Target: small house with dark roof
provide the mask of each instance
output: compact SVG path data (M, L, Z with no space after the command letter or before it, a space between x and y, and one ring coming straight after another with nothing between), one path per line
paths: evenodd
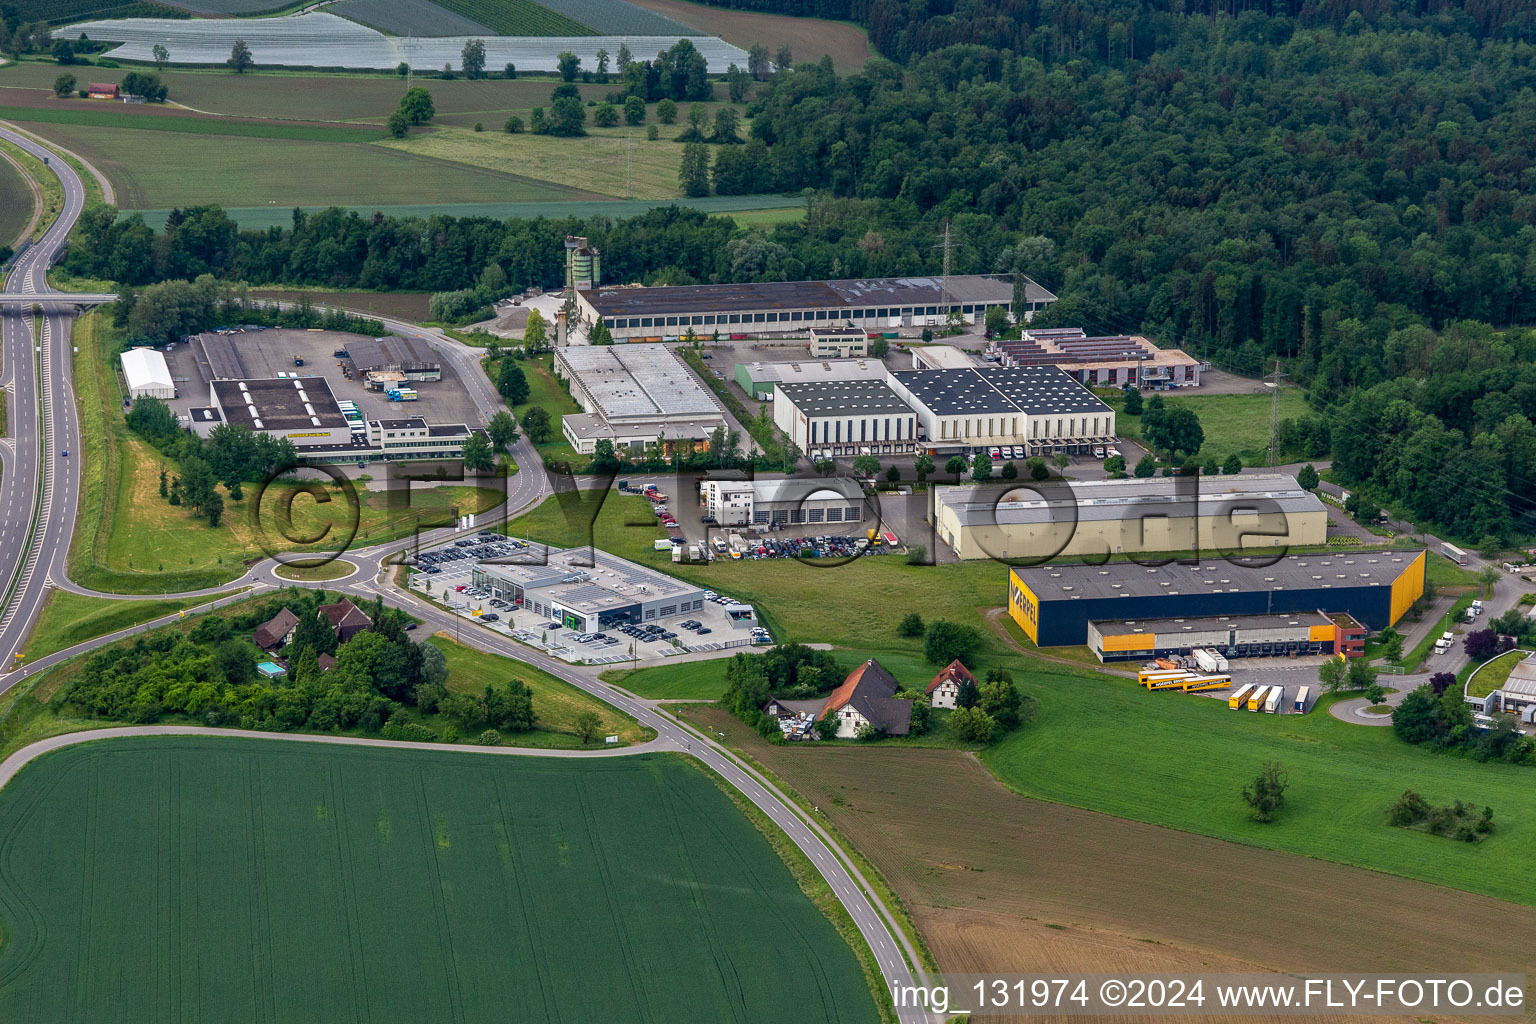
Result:
M320 653L317 659L317 665L321 674L330 671L335 665L335 658L331 655L327 653Z
M260 649L267 651L274 651L291 642L299 621L298 617L284 606L271 619L257 627L253 632L253 640Z
M339 643L346 643L359 632L371 627L372 622L371 618L348 599L344 598L339 602L319 607L318 614L324 617L334 632Z
M872 658L853 670L823 704L818 719L833 715L838 722L837 737L842 738L856 738L866 724L888 735L905 735L910 731L912 700L898 699L893 695L900 689L899 683L876 661Z
M972 673L958 659L953 661L938 673L929 684L926 691L929 698L931 707L953 709L958 706L957 701L960 690L966 682L976 686L976 680Z

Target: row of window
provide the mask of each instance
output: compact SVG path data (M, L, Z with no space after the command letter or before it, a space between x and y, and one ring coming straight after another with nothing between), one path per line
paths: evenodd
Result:
M1018 417L977 417L974 421L969 419L940 418L941 439L979 437L1018 436ZM1109 417L1094 416L1080 419L1074 417L1054 419L1055 430L1051 432L1052 419L1048 417L1034 419L1030 425L1030 437L1106 437L1109 430ZM986 430L981 429L984 421Z
M629 329L654 327L721 326L743 324L819 322L941 315L941 307L935 306L819 310L642 317L615 317L611 329ZM944 314L956 310L966 314L983 314L993 304L966 304L961 306L942 306ZM1007 303L997 303L1001 307L1006 308Z
M914 450L915 445L912 441L902 443L893 444L887 443L879 443L862 446L854 444L835 445L827 449L833 456L861 454L861 447L867 449L870 454L888 454Z
M797 508L773 510L771 514L765 510L755 510L753 521L757 524L767 524L771 522L777 524L814 524L826 522L857 522L863 519L863 508L857 505L821 508L815 507L805 509Z
M463 438L450 438L438 440L420 440L396 442L384 442L383 447L387 449L416 448L463 448Z
M915 420L910 417L895 417L895 433L892 432L892 417L880 419L865 418L858 420L858 438L854 437L854 420L847 420L847 437L843 437L843 420L812 419L810 423L810 440L812 444L851 441L909 440L915 437ZM870 429L872 423L875 429Z

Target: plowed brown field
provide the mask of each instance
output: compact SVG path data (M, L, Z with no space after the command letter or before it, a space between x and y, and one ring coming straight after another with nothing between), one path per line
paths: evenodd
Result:
M942 970L950 972L1069 970L1078 972L1202 970L1353 971L1526 971L1536 942L1536 909L1357 868L1254 848L1019 796L1003 787L974 757L964 752L884 746L860 747L771 746L716 708L689 717L721 733L806 797L872 862L906 904Z

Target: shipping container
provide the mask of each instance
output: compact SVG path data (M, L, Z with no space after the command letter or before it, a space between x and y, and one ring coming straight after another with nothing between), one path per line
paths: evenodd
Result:
M1307 702L1310 688L1307 686L1302 686L1298 692L1293 705L1293 709L1296 714L1305 713L1307 709Z
M1229 688L1232 684L1230 676L1224 674L1193 675L1183 682L1181 688L1185 693L1207 691Z
M1274 714L1279 713L1281 701L1284 693L1284 687L1277 684L1271 688L1270 692L1265 702L1264 709L1265 713L1269 713Z
M1247 709L1253 712L1257 712L1261 710L1267 697L1270 687L1264 684L1260 684L1249 696L1247 702Z
M1255 684L1245 684L1229 696L1229 709L1240 709L1245 705L1252 692L1255 688Z

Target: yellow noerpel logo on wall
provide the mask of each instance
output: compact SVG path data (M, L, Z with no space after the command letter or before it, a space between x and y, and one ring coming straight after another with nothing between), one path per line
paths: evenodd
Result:
M1019 578L1015 572L1011 570L1009 588L1009 614L1032 641L1038 645L1038 603L1034 594Z

